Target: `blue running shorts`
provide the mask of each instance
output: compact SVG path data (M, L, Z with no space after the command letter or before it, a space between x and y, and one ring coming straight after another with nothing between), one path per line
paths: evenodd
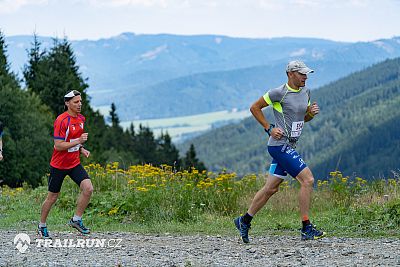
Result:
M294 149L289 146L285 146L268 146L268 151L270 155L271 155L273 159L270 166L269 173L275 176L283 179L287 178L287 174L290 174L294 178L305 168L307 167L306 163L303 160L299 154Z

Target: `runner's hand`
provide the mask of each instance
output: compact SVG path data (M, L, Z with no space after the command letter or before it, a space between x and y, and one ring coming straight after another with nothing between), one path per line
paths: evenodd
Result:
M283 130L279 128L273 128L271 131L271 135L274 139L279 140L281 139L284 134Z
M80 151L81 151L81 154L85 156L87 159L90 155L90 151L89 151L82 147Z
M314 116L319 113L320 109L319 111L319 107L317 103L315 102L313 102L310 107L310 109L309 113L313 116Z
M88 139L88 133L84 133L80 136L79 141L80 145L81 144L85 143Z

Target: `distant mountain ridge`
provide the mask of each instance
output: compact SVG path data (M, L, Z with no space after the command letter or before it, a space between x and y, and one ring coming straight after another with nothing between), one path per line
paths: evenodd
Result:
M323 85L382 60L400 56L400 37L369 42L347 43L311 38L279 38L265 39L233 38L225 36L209 35L182 36L165 34L151 35L138 35L131 33L124 33L114 37L92 41L86 40L72 41L77 60L84 77L88 77L89 91L94 106L109 106L112 101L116 103L121 120L183 116L234 108L241 109L254 97L256 91L278 85L283 75L282 70L289 59L303 59L319 73L309 80L310 87L314 88ZM27 49L31 48L32 36L6 36L9 57L13 69L20 72L26 61ZM44 48L51 46L52 40L47 37L38 37Z
M312 121L306 125L298 146L299 151L311 168L316 178L323 179L327 177L330 171L339 170L350 176L360 176L365 178L394 177L393 171L400 173L400 134L400 108L400 57L377 64L313 91L311 95L312 101L317 100L322 112ZM193 142L199 157L212 170L218 170L223 168L240 173L254 172L259 173L265 172L270 160L266 147L267 137L259 124L251 117L238 124L226 126L212 131L183 144L178 148L183 149ZM273 122L270 107L266 111L269 120Z

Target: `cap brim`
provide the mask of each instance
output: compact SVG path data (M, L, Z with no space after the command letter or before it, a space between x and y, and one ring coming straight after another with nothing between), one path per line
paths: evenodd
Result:
M71 91L64 96L66 98L71 98L75 96L75 95L73 91Z
M307 67L306 68L302 68L297 71L302 74L307 74L312 73L315 71Z

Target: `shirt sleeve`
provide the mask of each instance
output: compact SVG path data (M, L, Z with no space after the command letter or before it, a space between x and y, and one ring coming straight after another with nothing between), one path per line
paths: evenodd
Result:
M55 122L54 123L54 139L59 140L65 140L66 136L67 124L68 120L67 118L61 119L57 118Z
M86 118L81 114L78 115L82 122L83 123L84 123L86 122Z
M280 102L282 98L283 97L281 88L276 88L268 91L263 97L267 104L271 106L275 102Z
M311 104L310 99L310 91L307 87L306 93L307 91L308 99L308 106L307 104L308 108Z

